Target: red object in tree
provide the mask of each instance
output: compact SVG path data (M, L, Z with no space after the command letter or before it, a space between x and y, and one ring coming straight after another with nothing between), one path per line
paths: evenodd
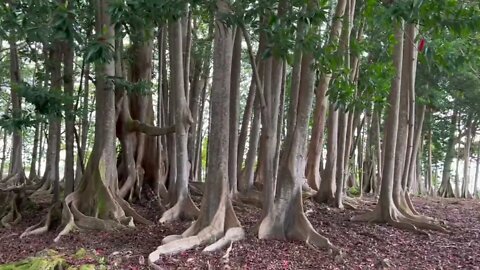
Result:
M425 43L426 43L425 39L422 38L419 43L418 50L419 52L423 52L423 51L425 47Z

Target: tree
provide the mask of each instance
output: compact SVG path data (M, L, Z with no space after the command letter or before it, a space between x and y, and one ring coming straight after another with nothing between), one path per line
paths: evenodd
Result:
M233 48L233 31L223 20L231 11L227 3L222 0L216 2L215 20L213 76L211 97L212 101L212 120L209 138L217 143L209 144L207 176L206 186L199 217L182 235L174 235L166 237L158 248L148 256L149 262L152 267L160 269L154 263L158 260L160 255L180 252L201 245L208 245L203 251L212 251L223 247L244 237L244 233L236 216L229 196L228 165L229 126L228 121L229 101L231 83L230 82L232 52Z

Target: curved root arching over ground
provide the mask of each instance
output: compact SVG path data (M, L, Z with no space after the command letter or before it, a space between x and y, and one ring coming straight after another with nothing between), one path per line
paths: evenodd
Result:
M121 229L130 227L134 227L134 221L146 224L151 224L151 222L140 216L130 207L128 203L118 196L107 184L105 165L103 161L94 155L94 157L82 179L81 183L78 190L68 195L63 204L61 219L63 229L54 240L55 242L59 241L61 237L67 234L73 229L86 230L106 230ZM22 237L34 234L40 234L46 232L57 219L58 212L60 211L60 205L56 204L51 207L44 221L29 228L22 235Z
M404 196L400 196L404 199L398 199L398 201L403 201L402 205L400 206L393 202L389 203L382 203L380 199L375 209L359 216L355 216L350 219L353 221L379 223L385 223L397 228L408 230L420 233L425 233L421 229L438 231L446 233L449 231L438 223L439 222L433 218L417 214L414 208L411 208L412 204L407 202L410 200L407 192Z
M149 265L155 269L161 269L154 263L159 259L161 255L174 254L203 245L207 245L202 251L209 252L218 250L228 245L233 242L243 239L245 235L244 231L234 212L233 207L226 191L225 191L217 209L212 219L208 220L207 214L201 215L182 235L171 235L164 238L161 245L153 252L148 256Z

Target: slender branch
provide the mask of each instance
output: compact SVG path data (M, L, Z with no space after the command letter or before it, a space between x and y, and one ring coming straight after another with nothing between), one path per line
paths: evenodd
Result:
M130 120L128 124L128 130L134 132L139 132L144 133L150 136L160 136L170 134L175 132L175 126L163 127L164 128L158 127L157 127L147 124L141 122L137 120Z
M254 76L256 86L259 93L260 99L260 104L262 108L266 108L266 103L263 86L262 86L254 56L252 47L249 35L244 26L240 26L246 43L247 44L248 52Z

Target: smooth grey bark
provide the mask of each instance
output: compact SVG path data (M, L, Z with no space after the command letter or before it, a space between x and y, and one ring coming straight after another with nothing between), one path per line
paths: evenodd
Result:
M441 184L438 190L438 195L442 197L453 197L455 196L450 179L451 181L451 167L455 154L455 133L458 114L457 110L455 109L451 117L451 121L449 129L449 135L445 152L446 152L444 160L443 165L442 177Z
M65 151L66 155L65 160L65 169L64 174L65 184L64 197L71 193L74 189L75 178L74 163L74 149L75 115L73 112L74 106L73 101L67 104L66 107L67 114L65 120ZM69 42L65 42L63 51L64 75L63 73L64 89L65 95L73 99L74 89L74 69L73 65L74 55L74 50L72 46Z
M468 187L470 182L470 173L469 175L470 167L470 162L471 148L473 137L475 133L474 122L471 115L467 115L466 130L466 141L464 149L464 155L463 159L464 161L463 170L464 168L463 175L463 180L461 193L461 197L466 198L470 196Z
M175 116L175 148L176 170L175 189L173 194L172 207L163 214L159 222L168 222L177 219L193 219L198 215L199 211L191 199L188 187L189 176L188 147L188 133L193 121L186 97L184 75L182 70L183 66L182 48L182 29L180 19L169 23L169 43L170 61L172 88L171 97L175 107L175 111L171 111Z
M30 169L29 175L28 177L29 181L33 181L34 180L38 177L37 172L37 164L39 151L39 141L41 132L40 131L41 125L38 121L35 125L34 138L33 146ZM0 180L2 174L0 172Z
M474 197L479 198L480 196L479 192L478 191L479 178L480 168L479 169L480 161L480 145L478 146L477 147L476 165L475 176L474 184L473 195Z
M2 154L0 164L0 179L3 179L3 175L5 164L6 159L7 137L7 133L5 132L3 132L2 139Z
M16 91L13 90L15 85L21 83L20 68L19 63L18 50L16 42L12 37L9 41L10 50L9 48L10 62L10 76L11 92L12 116L16 119L21 118L22 113L21 98ZM15 179L11 179L14 183L12 184L22 184L25 180L24 168L22 163L23 140L20 128L15 128L12 133L12 147L10 159L9 176L15 177Z
M241 57L242 55L242 31L240 27L237 27L233 44L233 50L232 57L230 87L229 126L229 174L228 172L230 192L234 194L238 192L237 164L238 146L238 139L240 96Z

